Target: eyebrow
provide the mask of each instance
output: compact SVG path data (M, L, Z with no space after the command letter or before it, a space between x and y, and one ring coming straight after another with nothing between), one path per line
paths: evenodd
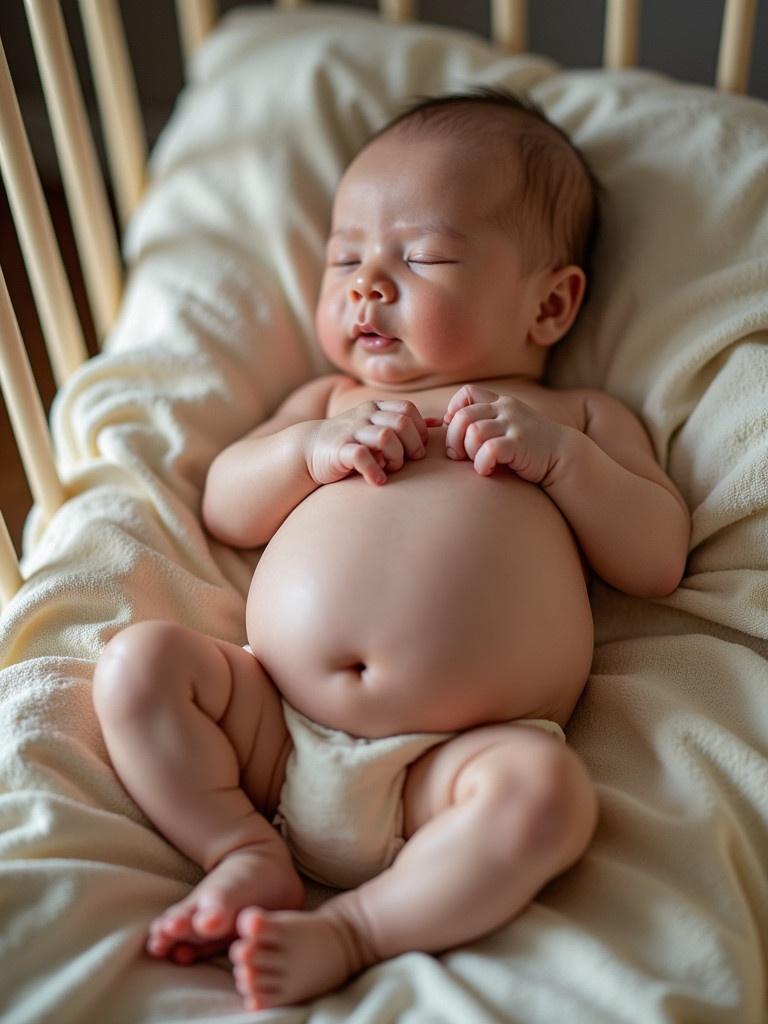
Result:
M403 224L395 222L394 228L410 236L419 236L427 234L433 234L444 235L460 241L465 241L467 236L463 233L446 222L427 222L416 224ZM339 237L352 238L361 234L361 229L352 226L339 228L330 233L329 238Z

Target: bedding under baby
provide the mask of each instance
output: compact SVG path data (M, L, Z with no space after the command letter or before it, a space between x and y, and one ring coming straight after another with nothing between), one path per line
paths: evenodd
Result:
M438 957L414 953L377 966L322 1000L265 1016L285 1021L519 1021L528 1024L683 1021L754 1024L765 1019L768 951L768 352L768 106L642 72L564 71L540 57L505 57L479 38L427 25L393 26L363 14L324 9L320 12L237 11L227 16L193 61L192 76L153 155L150 185L127 233L128 284L121 313L102 353L77 372L57 396L51 421L68 500L48 525L34 511L25 529L25 585L4 613L0 635L0 894L0 1014L9 1024L258 1020L241 1007L225 957L189 968L151 960L143 951L148 921L189 889L202 873L153 830L111 770L89 696L94 663L106 640L129 622L160 616L244 644L244 598L260 551L234 551L214 541L202 528L198 506L206 470L215 454L262 419L302 380L328 369L313 340L312 318L333 189L346 161L406 97L493 83L526 90L583 148L607 191L591 296L573 335L559 346L550 371L553 385L603 387L642 415L660 462L682 491L693 516L687 577L668 599L632 599L595 580L591 589L597 641L589 684L565 732L597 783L602 816L585 858L546 888L517 919L487 937Z

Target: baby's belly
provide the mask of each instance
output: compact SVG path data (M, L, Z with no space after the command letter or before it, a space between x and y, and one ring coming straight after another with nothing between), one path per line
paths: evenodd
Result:
M462 730L482 723L526 717L546 717L565 723L586 681L592 657L593 629L586 584L574 538L563 517L544 492L503 468L486 479L477 475L469 462L453 462L444 456L408 463L380 489L355 476L314 491L291 513L268 545L255 571L248 600L247 627L249 644L288 702L319 723L370 738L402 732Z

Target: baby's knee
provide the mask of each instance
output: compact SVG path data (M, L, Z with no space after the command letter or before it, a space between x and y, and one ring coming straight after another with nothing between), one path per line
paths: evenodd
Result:
M105 646L96 665L93 683L93 702L101 723L118 720L140 713L157 700L161 692L161 682L168 676L174 653L181 641L181 628L177 624L158 620L133 624L116 634Z
M548 737L530 736L528 745L530 749L522 773L518 759L508 773L502 767L489 788L494 794L496 843L499 855L508 857L512 849L552 861L553 873L563 870L578 859L584 852L594 832L597 819L597 800L594 786L581 760L572 749Z

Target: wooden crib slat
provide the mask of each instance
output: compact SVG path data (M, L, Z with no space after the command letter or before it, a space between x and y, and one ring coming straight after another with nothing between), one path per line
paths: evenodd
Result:
M0 606L8 603L20 587L23 581L15 551L4 517L0 510Z
M617 69L636 66L638 61L639 17L639 0L606 0L605 25L603 59L604 68Z
M126 44L120 12L115 0L80 0L80 7L94 80L115 197L121 224L125 227L142 194L145 183L147 152L134 75Z
M511 54L522 53L528 49L527 13L527 0L492 0L491 15L493 40Z
M382 15L389 20L395 22L407 22L413 20L415 12L415 5L414 0L379 0L379 9Z
M76 72L58 0L25 0L25 4L71 217L97 336L102 339L112 324L117 313L122 287L122 274L116 235Z
M721 31L716 80L718 89L736 93L743 93L747 91L757 0L726 0Z
M215 25L218 14L216 0L176 0L176 11L183 57L186 64L197 49Z
M0 166L23 253L55 379L58 386L87 358L87 351L75 305L44 197L12 82L4 50L0 42Z
M47 520L64 501L64 491L56 470L51 439L42 402L36 387L33 374L22 339L3 273L0 268L0 384L14 433L33 497Z

